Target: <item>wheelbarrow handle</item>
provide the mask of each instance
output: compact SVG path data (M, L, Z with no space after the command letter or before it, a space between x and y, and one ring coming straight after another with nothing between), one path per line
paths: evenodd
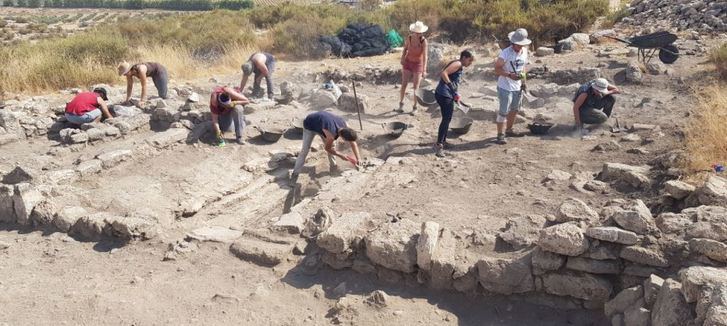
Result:
M629 45L633 45L633 43L631 41L617 37L606 35L604 35L604 37L619 41L620 42L625 43Z

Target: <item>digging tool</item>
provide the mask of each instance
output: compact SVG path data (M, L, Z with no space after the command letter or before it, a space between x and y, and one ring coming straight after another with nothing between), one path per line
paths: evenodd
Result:
M531 94L527 88L526 79L526 77L525 78L521 78L522 82L521 94L522 94L519 105L517 106L522 107L522 98L524 97L527 102L529 103L535 100L536 97ZM512 61L510 63L514 73L517 73L516 69ZM526 72L525 75L526 76Z
M358 113L358 118L360 126L360 130L363 130L362 124L361 115L358 98L357 96L356 85L356 80L352 81L352 87L354 95L357 113Z
M456 108L463 112L465 114L466 114L472 109L471 105L468 104L460 100L458 104L457 102Z
M622 127L619 122L618 118L614 118L615 120L615 124L616 125L612 126L612 133L619 133L623 131L627 131L627 129Z

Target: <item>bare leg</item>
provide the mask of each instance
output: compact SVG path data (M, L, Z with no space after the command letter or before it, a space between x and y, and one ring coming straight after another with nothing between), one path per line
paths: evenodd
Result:
M512 111L508 112L507 121L507 129L505 130L510 130L513 128L514 122L518 112L519 111ZM499 133L499 128L498 131Z
M497 123L497 134L499 135L503 133L503 128L504 130L505 123Z
M402 70L402 83L400 91L400 111L404 100L404 98L406 94L406 89L408 84L412 77L412 72L407 70Z
M413 82L412 80L413 87L412 89L415 94L419 87L422 79L422 74L420 73L414 73L413 76ZM416 110L417 108L417 103L416 98L414 99L413 110Z

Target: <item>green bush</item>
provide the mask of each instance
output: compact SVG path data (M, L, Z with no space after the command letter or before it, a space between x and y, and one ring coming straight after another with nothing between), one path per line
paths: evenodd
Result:
M721 79L727 80L727 43L723 43L722 45L712 50L710 54L710 58L711 62L715 65L717 71Z

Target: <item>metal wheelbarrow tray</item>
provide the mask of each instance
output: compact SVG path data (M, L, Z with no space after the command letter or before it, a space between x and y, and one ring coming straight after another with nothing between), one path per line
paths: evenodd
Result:
M670 64L674 62L678 59L679 53L678 48L672 44L677 40L677 35L664 31L654 33L625 39L616 37L608 36L607 37L627 44L629 46L638 48L640 61L647 63L651 60L657 50L660 61L666 64Z

